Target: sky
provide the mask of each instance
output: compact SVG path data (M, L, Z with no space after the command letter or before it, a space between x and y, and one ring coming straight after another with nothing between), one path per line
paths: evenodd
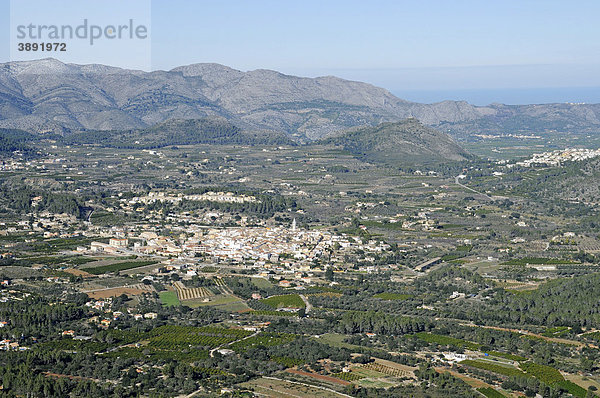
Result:
M57 55L68 62L83 63L96 62L116 66L155 70L167 70L180 65L204 62L217 62L240 70L271 69L290 74L311 77L329 75L368 82L385 88L405 99L428 102L450 99L482 104L491 103L600 102L600 25L597 21L600 10L600 1L506 0L499 1L471 0L373 1L335 0L276 1L264 0L181 0L75 1L11 0L0 0L0 62L18 59L25 54L16 52L15 25L29 20L39 24L64 23L79 24L85 17L101 25L133 19L148 26L150 35L146 41L104 41L91 46L81 41L69 45L70 53ZM28 57L42 57L34 53Z

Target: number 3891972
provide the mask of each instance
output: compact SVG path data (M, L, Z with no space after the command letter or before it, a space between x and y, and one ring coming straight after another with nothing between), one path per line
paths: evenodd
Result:
M18 51L44 51L49 52L62 51L66 51L66 43L53 43L49 42L45 43L44 42L40 43L27 43L19 42L18 45Z

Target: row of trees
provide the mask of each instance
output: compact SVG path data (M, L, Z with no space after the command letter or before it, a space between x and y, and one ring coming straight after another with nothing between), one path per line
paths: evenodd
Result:
M407 317L391 315L381 312L367 311L369 312L359 312L349 311L342 316L339 324L339 328L343 333L350 334L370 332L379 334L392 335L398 335L409 334L429 330L432 326L424 320L416 317Z

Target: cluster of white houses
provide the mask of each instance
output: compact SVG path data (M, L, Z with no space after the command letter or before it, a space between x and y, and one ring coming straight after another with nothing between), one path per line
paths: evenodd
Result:
M193 201L208 201L226 203L236 203L257 202L257 199L253 196L241 194L235 194L231 192L214 192L210 191L200 194L191 194L187 195L181 194L172 195L164 192L151 192L145 196L132 198L127 202L131 205L138 203L147 204L157 202L169 202L173 203L180 202L184 200Z
M336 235L326 231L297 229L295 221L291 227L271 227L189 228L188 232L174 237L161 236L152 231L122 233L123 236L110 238L108 243L92 242L89 249L81 247L80 251L102 252L111 254L124 253L130 254L134 253L184 258L198 256L241 263L250 261L260 265L267 263L276 263L284 267L310 262L316 258L326 257L330 263L344 262L344 255L359 249L366 253L380 253L389 248L387 244L374 240L364 243L358 238L342 235Z
M566 149L564 150L558 150L550 152L546 152L537 154L533 154L531 158L523 161L516 162L517 165L526 167L530 167L538 164L542 164L550 166L558 166L568 161L580 161L594 158L600 156L600 149L593 150L591 149Z

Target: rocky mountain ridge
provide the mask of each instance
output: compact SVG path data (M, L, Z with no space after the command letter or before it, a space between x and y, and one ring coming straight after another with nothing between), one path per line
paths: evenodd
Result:
M412 116L428 125L460 137L483 132L524 132L563 131L593 132L600 131L600 104L554 104L513 106L497 104L486 106L475 106L463 101L448 101L432 104L420 104L399 99L386 90L364 83L346 80L331 76L312 78L296 77L269 70L240 71L218 64L197 64L178 67L168 71L143 72L100 65L85 65L65 64L54 59L0 64L0 128L16 128L39 133L146 128L171 119L199 119L207 117L220 117L245 130L285 132L299 141L309 141L323 138L356 126L373 126L383 122L396 122Z

